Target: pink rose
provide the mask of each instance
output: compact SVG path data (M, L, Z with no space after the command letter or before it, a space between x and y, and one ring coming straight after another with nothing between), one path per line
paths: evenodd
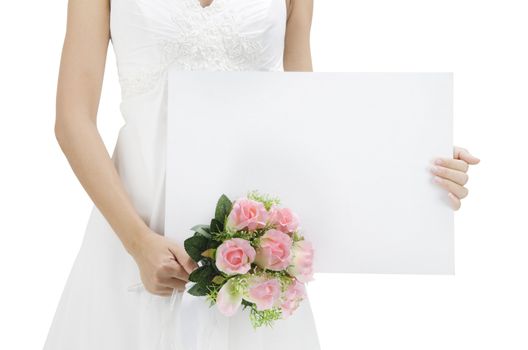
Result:
M260 311L270 309L277 306L280 301L281 287L280 283L276 278L271 279L267 279L263 277L255 277L250 281L248 291L248 295L247 300L256 304L256 308Z
M262 268L276 271L280 271L286 269L290 263L292 254L291 255L292 238L288 235L280 231L273 229L269 229L260 239L260 244L257 250L257 254L255 259L255 263Z
M310 241L303 240L293 243L292 253L293 255L292 261L292 265L288 267L288 272L302 282L307 282L313 280L313 262L314 250Z
M238 274L245 274L250 270L252 261L253 263L256 253L254 248L250 245L249 241L239 238L234 238L225 241L216 249L216 265L219 270L229 275Z
M242 294L234 288L234 282L232 277L222 286L217 295L216 304L218 309L223 315L227 316L231 316L236 313L240 306L242 301Z
M299 223L299 217L288 208L279 208L274 206L270 209L269 216L269 223L275 226L277 230L278 230L284 233L289 233L293 232L298 229Z
M226 226L236 231L246 228L251 231L252 231L258 228L263 228L267 222L268 214L263 204L263 203L245 198L241 198L236 200L226 221Z
M281 308L283 318L289 317L298 307L300 303L306 296L306 292L304 284L300 282L296 279L292 282L287 289L283 294Z

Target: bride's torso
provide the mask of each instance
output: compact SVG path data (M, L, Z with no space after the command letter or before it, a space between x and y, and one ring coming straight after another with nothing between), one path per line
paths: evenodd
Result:
M148 92L166 78L167 68L170 64L182 70L245 70L278 71L283 70L284 41L287 13L286 0L213 0L210 5L203 7L199 0L111 0L111 11L110 28L112 44L116 58L123 99L134 97Z
M168 68L184 70L267 71L283 71L283 58L287 13L286 0L215 0L208 6L202 7L199 0L111 0L110 19L110 32L113 50L115 54L122 95L120 106L121 113L126 123L121 127L113 156L115 164L130 197L138 212L156 232L164 233L164 181L167 110Z

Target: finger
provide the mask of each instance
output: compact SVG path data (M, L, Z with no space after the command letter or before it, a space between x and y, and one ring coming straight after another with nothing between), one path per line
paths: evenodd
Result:
M173 292L173 289L169 288L166 290L164 290L158 293L155 293L156 295L166 297L171 296Z
M176 278L169 278L163 282L163 286L168 287L172 289L177 289L175 290L181 291L185 290L186 281Z
M438 176L434 176L434 182L438 184L448 191L452 193L457 197L461 199L465 198L468 194L468 189L450 180L445 179Z
M193 261L190 257L180 246L176 245L172 245L171 250L171 251L175 256L178 262L185 270L189 275L192 271L193 271L198 267L197 263Z
M170 263L164 264L158 272L158 277L160 281L166 281L172 278L176 278L181 280L188 281L189 274L177 261L173 260Z
M448 195L448 196L450 200L451 205L454 210L459 210L461 206L461 202L459 198L456 197L456 196L449 192Z
M463 186L467 183L468 179L468 177L467 173L460 171L451 169L444 167L438 166L434 166L432 167L431 168L431 172L436 175L442 177L442 178L450 180L458 184Z
M455 147L454 149L454 153L453 155L455 159L459 159L464 161L472 165L477 164L481 161L477 157L473 156L469 151L463 148L459 147Z
M464 172L468 172L467 171L469 167L468 163L462 160L449 158L437 158L434 163L437 165L445 167Z

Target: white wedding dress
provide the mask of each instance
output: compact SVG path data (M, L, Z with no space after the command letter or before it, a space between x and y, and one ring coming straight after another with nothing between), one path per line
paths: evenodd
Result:
M245 70L282 71L286 12L285 0L215 0L208 7L202 7L198 0L112 0L110 25L112 44L116 57L122 93L120 109L126 123L120 130L112 159L139 214L151 228L164 235L165 169L165 131L167 112L167 67L172 64L182 70ZM253 331L248 318L247 310L229 318L223 316L203 299L176 292L172 297L155 296L142 288L137 266L95 205L90 215L83 242L65 287L46 341L45 350L276 350L316 350L320 348L309 300L305 299L290 319L277 321L273 328L263 327ZM186 232L179 237L180 245L185 238ZM202 100L207 104L207 95Z

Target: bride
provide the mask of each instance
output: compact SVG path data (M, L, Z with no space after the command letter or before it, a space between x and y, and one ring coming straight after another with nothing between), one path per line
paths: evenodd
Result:
M184 290L190 273L197 267L182 248L182 243L164 237L164 199L165 191L164 130L166 117L167 67L172 64L184 70L312 71L310 40L313 0L69 0L67 25L58 80L55 133L57 139L75 174L94 203L82 244L65 287L45 344L45 350L195 350L288 349L319 349L319 342L309 300L305 300L294 315L284 322L277 322L274 328L263 327L254 332L245 316L218 319L213 310L196 303L185 308L175 304L175 296ZM109 41L115 53L122 95L120 109L125 120L113 153L109 155L98 132L96 120ZM454 209L460 208L460 200L467 195L468 165L480 162L465 149L455 147L453 158L438 159L432 170L437 183L445 188Z

